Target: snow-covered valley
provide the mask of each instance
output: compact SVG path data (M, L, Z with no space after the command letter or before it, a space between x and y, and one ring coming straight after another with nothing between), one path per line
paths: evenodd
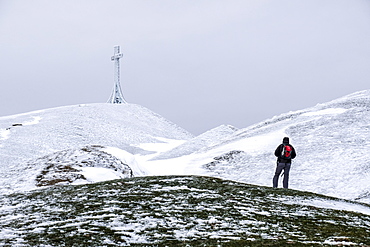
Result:
M27 203L18 204L11 199L44 192L50 196L54 190L67 190L71 186L87 188L80 184L94 184L101 182L111 184L119 184L122 178L123 183L134 183L136 176L143 179L155 176L173 176L185 186L187 179L181 180L181 176L189 176L189 181L198 176L206 180L211 177L224 179L216 181L232 181L236 187L251 184L269 192L270 196L276 191L287 197L296 190L316 193L352 201L343 201L345 208L338 206L334 199L313 196L308 202L300 197L291 199L300 207L327 208L357 212L364 216L358 223L359 229L369 227L370 206L356 202L370 204L370 147L370 91L361 91L314 107L280 115L246 128L240 129L227 125L222 125L198 136L193 135L155 113L141 106L132 104L91 104L70 106L48 109L0 118L0 194L4 202L0 211L3 230L0 234L0 238L15 243L10 239L18 238L27 235L26 231L18 233L15 229L19 228L11 215L24 214L27 218ZM267 190L271 186L276 164L275 149L281 142L284 136L289 136L297 152L297 158L293 161L290 177L290 190ZM149 243L154 239L145 235L144 231L138 235L125 233L123 243ZM142 224L156 224L139 217L136 222L117 224L117 219L113 220L119 229L127 228L129 232ZM191 239L212 238L216 236L191 232L199 237L187 238L179 231L169 234L175 239ZM256 233L235 235L236 226L227 242L233 239L256 239ZM52 228L38 225L42 223L32 223L24 229L42 232ZM352 239L370 244L370 235ZM331 237L312 239L321 245ZM169 186L159 189L165 191L180 190ZM276 239L274 233L266 233L272 239ZM213 203L202 206L218 207ZM237 211L242 214L243 210L241 205ZM301 237L307 242L312 237ZM16 208L22 208L22 213L16 212ZM50 225L54 224L52 219L48 218ZM291 237L283 238L298 241ZM133 241L128 235L138 240ZM44 205L50 203L45 199ZM253 231L249 228L242 231ZM219 236L225 235L218 232Z

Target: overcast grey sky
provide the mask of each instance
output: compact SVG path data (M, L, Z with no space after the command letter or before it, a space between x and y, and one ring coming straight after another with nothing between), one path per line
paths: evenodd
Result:
M0 116L4 116L53 107L76 104L107 102L113 87L113 63L110 59L115 45L120 45L124 56L121 62L121 85L126 101L144 106L193 133L198 134L222 124L229 124L242 128L288 111L301 109L323 103L356 91L369 89L370 67L370 0L157 0L31 0L0 0Z

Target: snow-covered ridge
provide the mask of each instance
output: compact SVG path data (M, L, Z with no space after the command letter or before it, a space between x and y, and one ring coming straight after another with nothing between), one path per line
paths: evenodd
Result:
M292 165L290 181L290 188L370 203L370 144L370 91L362 91L325 103L309 108L279 115L243 129L237 129L231 126L223 125L196 137L160 116L141 106L130 104L115 105L111 104L93 104L61 107L0 118L0 174L3 178L0 182L2 192L11 192L17 189L29 190L36 178L44 168L42 164L33 165L32 161L66 150L80 150L85 147L95 145L104 147L109 160L119 159L137 174L156 175L202 175L211 176L264 186L270 186L274 172L276 159L273 152L284 136L289 136L297 152L297 156ZM88 173L93 168L83 168Z

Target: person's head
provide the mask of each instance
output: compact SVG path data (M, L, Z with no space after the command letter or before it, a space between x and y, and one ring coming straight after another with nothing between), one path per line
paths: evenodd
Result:
M283 140L283 144L289 144L289 137L284 137Z

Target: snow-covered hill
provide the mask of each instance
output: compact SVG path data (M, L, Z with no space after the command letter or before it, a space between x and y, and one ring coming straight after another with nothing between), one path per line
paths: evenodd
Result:
M185 245L189 244L212 246L222 244L256 246L263 244L280 245L292 244L343 245L369 245L369 227L370 201L370 91L363 91L307 109L284 114L240 130L228 125L222 125L196 137L160 116L141 106L130 104L94 104L60 107L0 118L0 246L17 245L57 246L74 245L115 246L119 245L142 244ZM285 136L289 136L297 152L297 157L292 164L290 186L293 190L279 190L270 188L276 165L273 152ZM341 200L311 193L311 192L352 200ZM202 176L175 176L163 177L157 175L206 175ZM354 203L354 199L365 203Z
M0 246L370 246L370 206L296 190L278 190L268 187L256 186L208 177L190 176L156 176L131 178L74 186L60 186L22 193L0 196Z
M138 175L145 175L145 170L135 160L134 155L143 155L156 154L152 151L142 149L137 146L143 143L150 143L162 147L169 142L181 143L193 137L191 134L148 109L135 104L88 104L62 107L43 110L0 118L0 177L0 192L11 192L15 190L27 190L35 187L36 178L45 173L46 169L54 170L53 175L55 181L59 179L66 181L65 167L61 169L47 168L51 163L58 164L73 164L70 171L79 174L83 173L87 175L87 169L90 177L95 173L93 181L123 177L125 176L114 171L123 168L115 166L113 170L117 176L99 168L107 168L104 164L103 159L98 159L94 163L87 155L99 157L104 153L106 163L119 158L134 171L140 171ZM85 147L90 147L94 145L99 146L101 150L93 149L88 152L83 151ZM71 177L80 178L75 174Z
M255 125L235 132L225 137L215 139L213 144L206 147L202 147L187 156L159 161L154 159L153 163L159 166L169 164L182 165L182 173L187 174L196 174L219 177L259 185L272 186L272 179L276 164L275 149L281 143L284 136L289 136L297 152L297 157L293 162L290 179L290 188L314 192L337 197L358 200L370 203L370 91L361 91L327 103L319 104L314 107L277 116ZM174 153L175 149L159 155L159 158L168 156ZM195 141L197 137L183 144L183 146Z
M200 175L213 176L258 185L271 186L276 163L273 152L285 136L289 136L298 154L292 165L290 180L290 188L370 203L370 114L370 91L361 91L314 107L277 116L252 126L239 130L231 126L223 125L196 137L172 123L143 107L131 104L116 105L110 104L92 104L63 107L0 118L0 174L4 179L0 180L1 192L6 193L18 190L28 190L34 188L41 177L44 184L51 184L55 181L66 183L92 182L124 177L148 175ZM72 175L67 177L69 167ZM107 163L114 164L107 167Z

